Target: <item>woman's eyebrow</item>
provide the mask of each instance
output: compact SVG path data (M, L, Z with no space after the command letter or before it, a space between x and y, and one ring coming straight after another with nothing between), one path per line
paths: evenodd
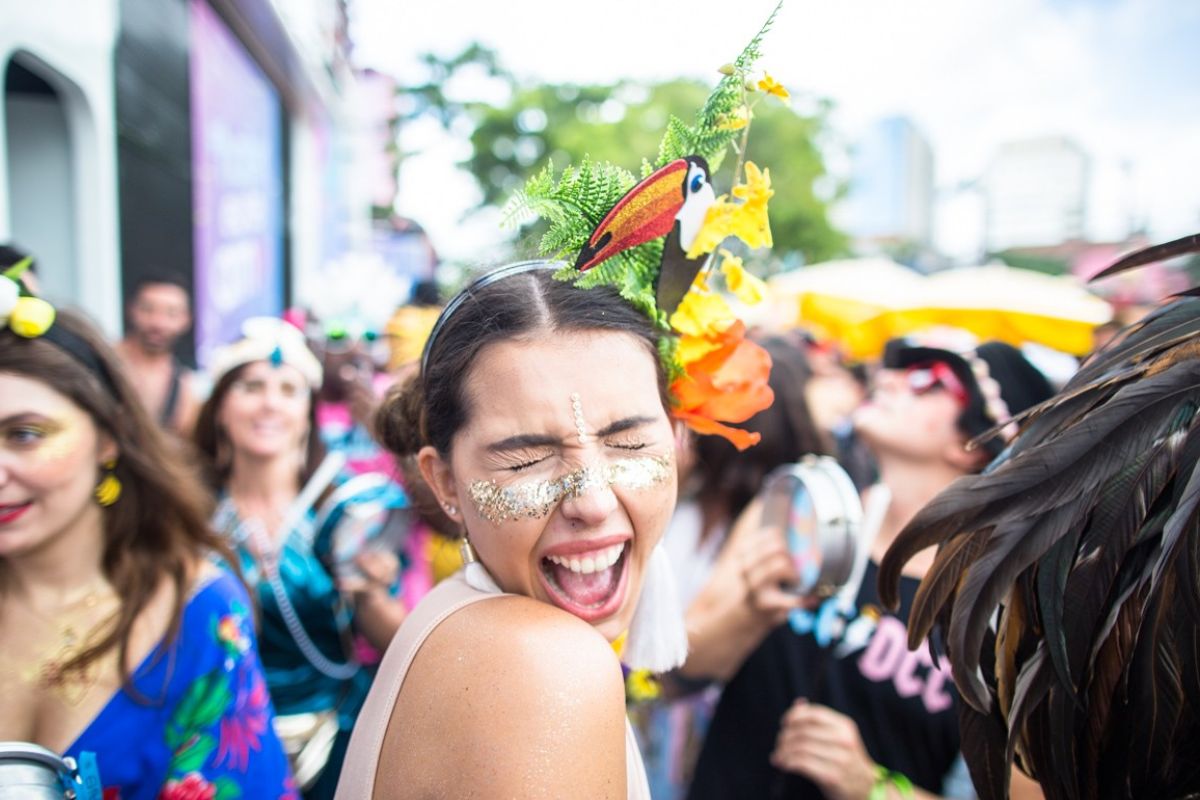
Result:
M25 411L11 415L0 420L0 426L5 426L22 423L23 422L29 423L46 422L49 418L36 412L30 411Z
M597 437L605 437L624 432L648 424L654 423L656 418L648 416L632 416L611 423L596 433Z
M562 439L546 434L518 434L488 445L487 451L495 453L532 448L561 446ZM640 415L625 418L613 422L596 432L597 437L605 437L617 434L655 422L655 417Z
M543 434L518 434L488 445L487 450L491 452L502 452L523 449L553 446L561 444L561 439Z

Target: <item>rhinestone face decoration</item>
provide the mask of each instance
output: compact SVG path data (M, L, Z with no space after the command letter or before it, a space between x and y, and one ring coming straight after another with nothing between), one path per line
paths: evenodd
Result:
M571 398L574 421L581 445L587 442L588 436L586 425L583 415L581 400L579 393L572 393Z
M583 467L554 479L535 481L502 487L495 481L476 481L470 484L469 493L480 516L494 524L526 518L546 517L564 498L577 498L596 488L620 487L631 490L644 490L663 483L671 476L672 456L664 456L621 459L600 467Z

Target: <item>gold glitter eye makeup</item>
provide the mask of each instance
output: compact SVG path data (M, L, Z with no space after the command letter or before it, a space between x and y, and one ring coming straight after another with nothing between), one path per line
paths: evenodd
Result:
M619 487L631 490L647 489L662 483L670 477L672 468L672 456L664 455L655 457L625 458L603 466L581 468L554 479L534 481L503 487L495 481L476 481L470 484L469 493L479 515L493 524L525 518L545 517L564 497L578 498L595 488Z

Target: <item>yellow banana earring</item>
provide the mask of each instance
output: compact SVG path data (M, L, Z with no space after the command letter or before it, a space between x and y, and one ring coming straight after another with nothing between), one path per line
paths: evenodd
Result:
M94 490L95 497L100 506L109 507L116 503L121 494L122 486L119 480L113 472L117 460L112 459L104 463L105 474Z

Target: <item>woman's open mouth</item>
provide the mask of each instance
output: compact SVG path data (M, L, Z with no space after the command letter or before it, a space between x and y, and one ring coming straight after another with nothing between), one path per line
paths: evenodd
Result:
M588 622L596 622L612 615L624 604L628 555L631 539L591 551L567 555L553 555L542 558L539 571L550 598L557 606Z

